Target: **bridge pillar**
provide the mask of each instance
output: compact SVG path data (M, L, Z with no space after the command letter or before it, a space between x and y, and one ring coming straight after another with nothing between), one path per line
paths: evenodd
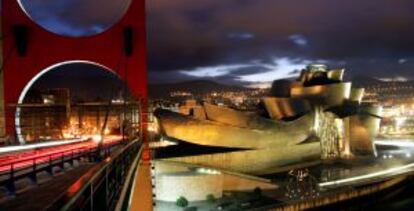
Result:
M4 100L4 91L3 84L4 86L3 71L4 62L3 57L3 36L1 24L2 17L0 15L0 145L6 144L4 143L7 142L7 138L5 132L5 128L6 128L5 123L5 119Z

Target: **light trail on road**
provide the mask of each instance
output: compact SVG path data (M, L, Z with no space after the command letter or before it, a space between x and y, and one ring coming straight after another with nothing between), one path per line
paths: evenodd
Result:
M73 153L79 153L86 152L90 150L94 150L98 147L98 143L90 139L74 141L67 143L63 141L59 144L53 143L51 144L43 143L34 148L28 148L28 150L13 152L1 155L0 156L0 172L10 171L13 165L13 169L18 169L32 166L34 164L38 165L46 163L51 160L55 160L60 159L64 156L69 156ZM103 147L118 144L122 140L122 136L105 136Z
M86 141L89 139L87 138L77 138L79 139L63 140L59 140L48 142L39 143L23 145L18 146L14 146L0 147L0 154L15 152L22 151L30 150L40 148L51 147L55 146L66 145L81 142Z

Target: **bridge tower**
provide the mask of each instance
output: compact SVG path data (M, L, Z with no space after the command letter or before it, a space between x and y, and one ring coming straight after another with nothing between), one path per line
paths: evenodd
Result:
M99 34L85 37L70 37L59 35L44 29L32 20L19 5L19 0L2 0L1 18L2 44L0 52L4 61L1 71L4 90L0 90L1 104L0 109L5 112L0 121L0 125L4 128L5 135L16 138L16 111L20 110L12 106L22 103L22 94L27 88L27 84L44 70L65 62L84 61L100 65L115 72L120 78L126 82L134 97L141 102L142 112L142 122L146 122L147 90L146 45L145 10L145 0L132 0L128 10L121 20L107 30ZM121 58L123 62L123 69L119 68ZM4 134L0 128L0 136Z
M3 46L2 40L3 42L2 23L2 17L0 14L0 145L5 143L6 141L6 135L5 131L6 125L5 127L5 122L4 95L3 84L4 86L3 79L3 67L4 63L3 58L3 51L2 44Z

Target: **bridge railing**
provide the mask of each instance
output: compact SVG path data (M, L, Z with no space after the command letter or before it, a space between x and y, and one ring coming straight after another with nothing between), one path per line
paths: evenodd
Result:
M18 159L10 162L5 162L0 165L0 186L4 186L8 191L10 195L14 195L16 190L15 186L15 182L20 179L28 177L30 178L32 182L37 183L37 173L44 171L48 172L51 175L53 175L53 167L58 167L63 170L65 163L69 163L73 166L75 160L79 160L84 159L88 161L92 161L96 156L97 152L96 147L90 146L84 146L86 147L74 148L70 149L51 153L43 155L37 155L31 156L27 158ZM110 152L112 147L119 143L112 143L105 146L103 150L104 156L107 157Z
M133 162L140 157L142 150L140 141L137 140L130 143L121 150L109 157L99 164L93 167L67 190L64 194L59 197L47 210L61 210L65 211L70 210L95 210L99 211L114 210L120 196L127 177Z
M145 160L146 159L144 155L141 156L137 156L131 164L131 166L126 176L123 188L122 189L117 203L115 209L117 211L128 211L131 209L131 205L133 200L133 191L135 184L136 186L137 179L136 175L138 174L138 169L142 162L143 158ZM145 149L142 147L141 151Z

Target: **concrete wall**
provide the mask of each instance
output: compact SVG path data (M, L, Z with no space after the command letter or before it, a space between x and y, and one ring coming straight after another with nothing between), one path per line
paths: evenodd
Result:
M183 172L181 173L160 174L155 176L155 188L156 200L174 202L181 196L185 197L188 201L201 201L206 200L206 195L211 194L217 198L221 198L223 191L223 176L219 174L201 174L193 172Z
M276 184L268 183L251 179L239 177L234 175L222 174L223 176L223 191L251 191L258 187L264 190L271 189L275 189L279 187Z
M153 162L154 167L155 187L154 191L156 195L157 200L174 202L178 197L183 196L192 201L199 201L206 200L206 194L212 194L217 197L221 197L224 191L251 191L258 187L264 190L267 189L275 189L279 187L268 180L247 175L230 172L226 172L214 171L218 174L203 174L195 171L196 167L192 165L172 162L158 161Z

